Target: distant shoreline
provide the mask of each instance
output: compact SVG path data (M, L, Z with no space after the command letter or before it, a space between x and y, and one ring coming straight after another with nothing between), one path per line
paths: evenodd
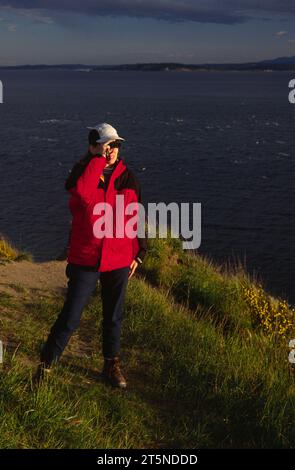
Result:
M248 69L242 70L225 70L211 69L189 70L138 70L119 70L115 69L97 70L78 69L56 68L17 68L1 68L0 66L0 71L7 71L40 72L52 71L63 72L97 73L114 72L122 73L127 72L136 72L140 73L151 72L155 73L164 72L168 74L175 73L192 73L196 74L209 73L226 73L224 74L233 73L281 73L294 72L295 74L295 69L286 70L264 69L266 70L260 69L252 70Z
M254 71L270 73L271 72L288 72L295 71L295 57L293 58L285 58L259 62L234 64L201 64L197 65L177 63L144 63L134 64L112 65L103 65L99 66L95 65L77 64L66 64L48 65L46 64L10 66L0 66L0 71L3 70L53 70L89 72L114 71L167 72L250 72Z

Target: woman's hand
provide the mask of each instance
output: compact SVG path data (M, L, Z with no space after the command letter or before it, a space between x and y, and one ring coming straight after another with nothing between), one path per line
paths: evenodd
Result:
M135 260L134 259L130 266L130 271L128 277L129 280L133 275L135 271L138 266L138 262Z

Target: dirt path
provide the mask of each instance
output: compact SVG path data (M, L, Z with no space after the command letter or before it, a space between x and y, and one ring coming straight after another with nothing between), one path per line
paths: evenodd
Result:
M4 265L0 265L0 292L15 293L19 290L26 289L34 289L46 292L47 291L51 293L63 294L67 285L67 278L65 274L66 261L54 261L39 263L24 260L17 262L13 261Z

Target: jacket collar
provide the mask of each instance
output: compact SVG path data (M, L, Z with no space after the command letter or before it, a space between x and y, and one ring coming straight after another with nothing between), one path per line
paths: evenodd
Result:
M126 168L126 166L122 159L120 158L117 159L116 165L111 175L106 192L106 194L108 194L111 187L114 187L114 183L115 179L123 173Z

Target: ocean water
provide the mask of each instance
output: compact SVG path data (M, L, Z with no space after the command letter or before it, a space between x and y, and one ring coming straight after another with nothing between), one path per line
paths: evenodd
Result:
M55 258L63 249L67 240L70 218L64 186L64 181L73 164L82 156L87 147L87 126L106 121L114 125L126 140L121 154L134 170L141 181L145 202L200 202L202 206L202 241L199 251L219 262L240 260L249 271L262 279L269 291L295 302L294 280L295 270L294 242L295 238L295 196L294 129L295 106L288 102L288 83L294 76L290 73L266 73L106 72L94 73L63 71L0 71L4 92L4 104L0 104L0 167L1 173L0 210L0 232L8 237L18 246L33 253L36 260L43 261Z

